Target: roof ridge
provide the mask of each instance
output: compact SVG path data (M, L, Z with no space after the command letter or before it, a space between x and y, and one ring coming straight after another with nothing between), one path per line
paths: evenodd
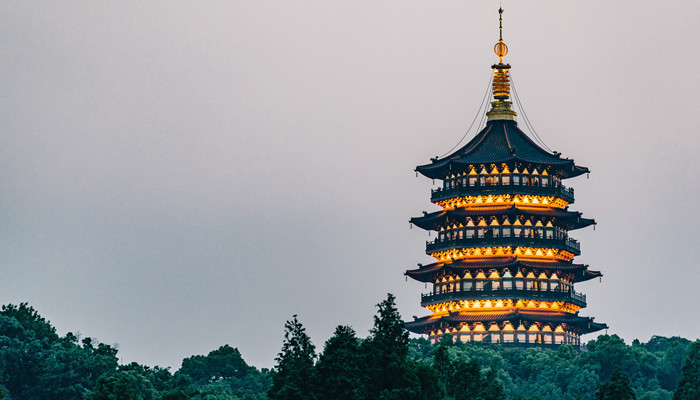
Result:
M468 153L472 151L481 144L481 143L487 136L491 129L492 125L488 125L485 131L482 130L483 134L482 134L480 139L470 147L471 148L466 149L464 153ZM460 151L453 153L455 155L458 153L463 153L461 152L461 148ZM465 147L469 145L469 143L466 144Z

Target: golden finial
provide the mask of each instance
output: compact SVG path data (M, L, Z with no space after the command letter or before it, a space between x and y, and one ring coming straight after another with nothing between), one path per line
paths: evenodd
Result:
M504 56L508 53L508 49L507 45L503 42L502 35L502 17L503 9L499 7L499 42L495 44L494 49L495 54L499 57L499 62L502 63Z
M508 64L503 64L503 58L508 52L508 48L502 38L502 17L503 9L499 7L499 40L494 47L494 52L499 58L499 63L491 66L494 71L492 82L492 87L494 99L491 110L487 114L489 121L496 120L508 120L515 121L516 113L512 109L511 104L508 100L510 96L510 88L509 69L512 67Z

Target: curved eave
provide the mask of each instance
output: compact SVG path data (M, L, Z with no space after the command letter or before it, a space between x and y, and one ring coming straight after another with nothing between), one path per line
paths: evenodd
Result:
M541 209L539 208L526 208L513 205L514 206L490 207L462 207L455 209L443 210L431 213L426 213L420 217L412 217L409 222L425 230L438 230L449 219L456 221L460 221L468 217L504 216L505 215L518 215L538 217L549 217L554 218L561 222L564 222L569 230L579 229L596 224L594 219L582 218L580 212L567 211L556 208Z
M438 317L430 316L415 319L404 323L406 329L414 333L423 334L431 330L445 326L456 327L463 323L472 323L479 322L484 323L509 321L512 325L517 326L520 322L563 323L581 330L582 334L592 333L603 329L607 329L607 324L594 322L592 317L583 317L573 314L562 312L541 312L517 309L497 312L463 313L455 312L451 312L447 315Z
M558 163L550 163L539 162L518 157L507 157L500 159L481 160L461 159L452 159L446 158L439 160L435 160L430 164L421 165L416 167L415 171L428 178L433 179L444 179L452 171L463 171L470 165L493 164L510 164L519 163L542 166L550 166L559 172L559 176L563 179L573 178L590 172L590 168L576 165L573 160L565 159Z
M520 163L553 168L562 179L571 178L589 172L588 168L575 165L573 160L560 157L543 149L533 141L517 127L517 123L513 121L492 121L467 144L443 159L433 159L431 163L416 167L416 171L431 179L444 179L450 171L462 171L469 165L492 164L515 164Z
M560 260L543 262L519 260L517 257L493 257L474 260L467 260L461 259L448 263L438 262L420 267L416 269L405 271L405 275L420 282L429 283L433 282L441 276L453 274L460 276L467 271L490 269L494 269L498 270L509 269L513 272L519 268L523 268L537 270L547 270L573 274L574 278L574 283L582 282L603 276L601 272L588 270L588 265L582 264L574 264L570 262Z

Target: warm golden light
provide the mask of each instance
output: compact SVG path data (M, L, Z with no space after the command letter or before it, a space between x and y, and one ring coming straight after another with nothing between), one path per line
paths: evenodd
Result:
M567 201L553 196L500 194L496 195L459 196L448 199L436 201L433 203L447 209L454 209L465 206L482 206L505 205L509 204L522 205L545 207L550 207L563 208L571 204Z
M540 260L557 259L567 261L571 260L576 255L565 250L545 248L540 248L520 246L514 248L510 246L495 246L493 247L483 247L455 249L434 252L427 254L442 262L448 262L464 258L475 257L504 256L514 255L526 259Z

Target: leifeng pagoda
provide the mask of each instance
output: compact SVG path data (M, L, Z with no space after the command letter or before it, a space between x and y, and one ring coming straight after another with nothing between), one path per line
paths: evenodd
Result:
M595 220L584 218L580 212L568 210L574 200L574 190L561 184L563 180L589 173L588 168L580 166L556 152L546 151L519 129L510 98L510 65L502 62L508 50L502 38L502 9L499 9L499 39L494 48L500 63L493 65L492 100L485 127L467 144L446 157L432 159L430 164L418 166L415 171L431 179L441 181L441 187L432 190L431 201L443 209L409 220L414 225L437 234L436 240L427 242L426 253L437 261L405 272L408 277L432 285L432 292L422 295L421 306L431 311L431 315L406 322L406 329L427 336L433 341L448 333L454 340L499 343L517 346L558 346L564 344L580 345L580 335L608 328L605 324L593 322L593 318L578 315L586 305L586 296L574 290L574 284L602 276L601 272L589 270L587 265L573 263L573 257L580 255L580 243L568 235L570 231L594 225Z

